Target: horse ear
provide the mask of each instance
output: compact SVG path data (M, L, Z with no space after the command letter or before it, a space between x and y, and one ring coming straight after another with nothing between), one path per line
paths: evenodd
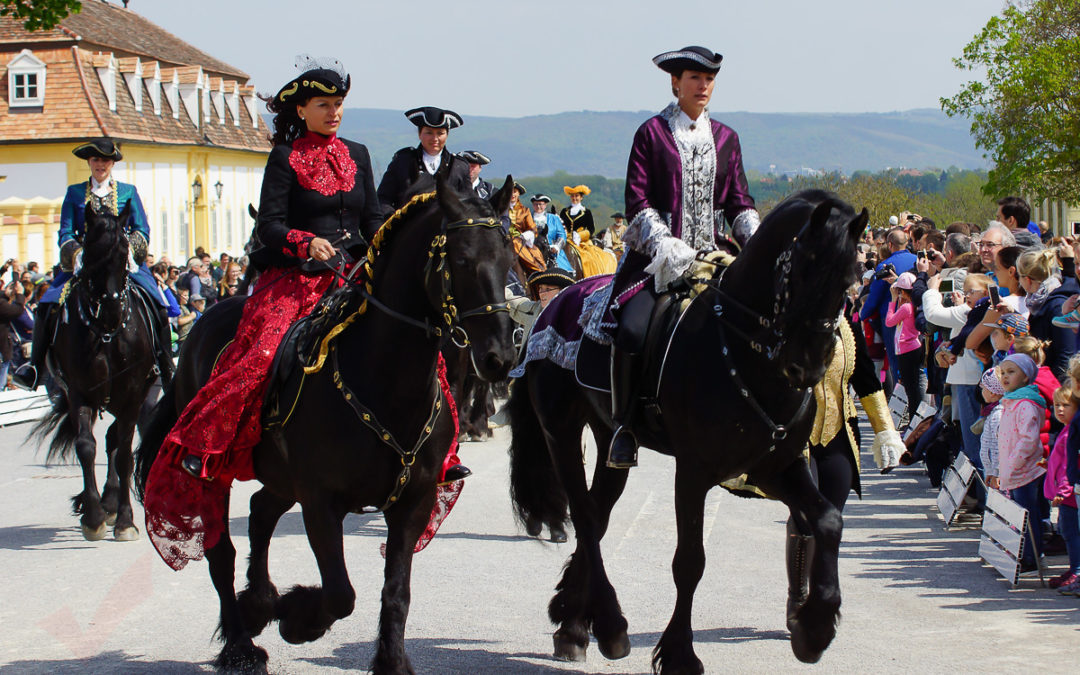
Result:
M257 220L258 218L258 211L253 204L249 203L248 208L248 213L252 219Z
M132 206L131 201L128 201L121 210L118 215L120 223L127 223L132 215Z
M505 182L502 188L488 199L494 208L497 215L502 215L507 213L512 197L514 186L514 182L512 176L508 174Z
M862 237L869 220L868 210L865 207L849 224L849 231L852 238L857 241Z
M811 225L811 229L816 230L824 228L827 224L831 215L835 205L832 200L827 199L815 207L810 217Z
M466 209L464 204L456 193L454 189L449 186L447 179L447 173L441 171L436 174L436 191L438 200L444 212L450 221L455 221L463 219Z

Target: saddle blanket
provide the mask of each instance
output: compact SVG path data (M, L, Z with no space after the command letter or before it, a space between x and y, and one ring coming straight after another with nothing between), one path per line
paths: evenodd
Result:
M598 331L598 321L603 314L610 298L612 274L588 277L562 290L541 313L534 324L528 339L524 359L510 372L510 377L522 377L527 364L533 361L546 359L567 370L574 370L580 348L586 332L591 339L603 338Z

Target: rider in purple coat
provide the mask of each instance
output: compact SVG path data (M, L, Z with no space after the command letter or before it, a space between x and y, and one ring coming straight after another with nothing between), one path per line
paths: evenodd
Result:
M743 169L741 148L737 134L729 127L709 118L707 107L723 56L701 47L688 47L656 56L652 61L671 76L671 88L677 100L646 122L636 131L628 163L625 197L626 213L630 223L623 237L628 250L612 283L611 316L600 326L613 329L612 316L617 320L612 357L613 418L617 427L609 453L608 466L625 469L636 464L637 444L629 423L636 397L636 374L642 370L639 358L656 296L693 269L697 253L717 250L717 241L724 238L721 216L731 226L732 234L743 245L760 223Z

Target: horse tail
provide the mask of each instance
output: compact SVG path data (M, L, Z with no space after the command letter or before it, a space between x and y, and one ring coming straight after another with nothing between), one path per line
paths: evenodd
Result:
M76 425L69 415L69 404L66 396L62 395L52 396L52 407L31 429L28 435L28 440L37 443L44 441L51 436L47 453L46 464L67 463L72 460L75 450L75 445L78 435L78 430Z
M133 483L136 495L140 502L144 499L146 483L152 466L167 436L179 417L176 406L175 380L163 389L162 396L149 415L149 420L140 434L140 443L135 452L135 469Z
M531 400L528 381L529 376L527 372L512 383L508 405L512 438L509 449L511 496L517 517L524 526L531 522L552 524L565 522L567 516L565 492L545 440L542 427Z

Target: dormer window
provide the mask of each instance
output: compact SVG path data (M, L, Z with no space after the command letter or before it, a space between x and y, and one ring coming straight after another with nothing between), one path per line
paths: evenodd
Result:
M45 63L33 55L29 49L24 49L13 59L8 63L8 79L9 107L42 107L44 102L46 78L46 67Z

